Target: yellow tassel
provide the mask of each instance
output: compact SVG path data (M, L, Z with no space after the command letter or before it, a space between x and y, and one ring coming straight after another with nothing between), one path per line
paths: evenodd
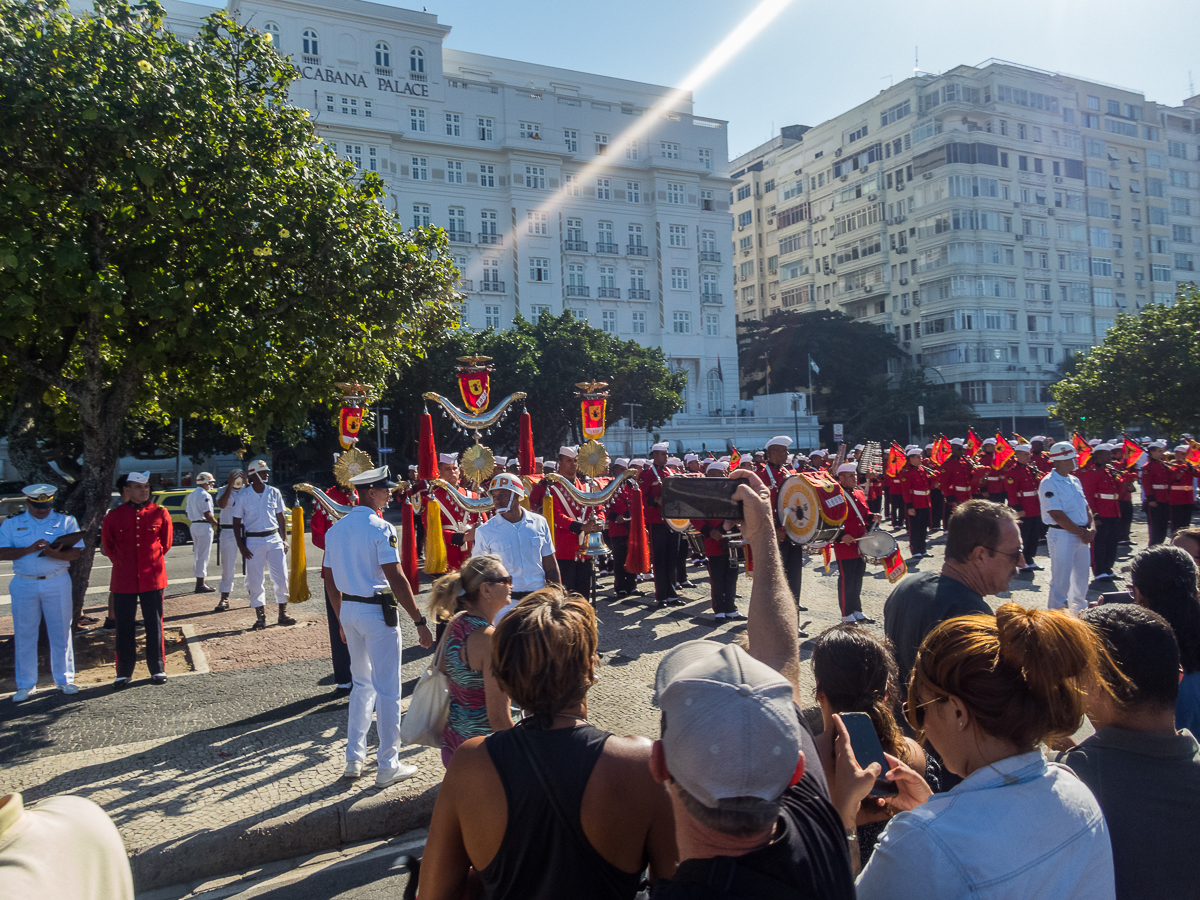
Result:
M445 573L447 569L447 553L441 525L441 511L439 503L431 496L426 506L426 533L424 573L432 575L439 575Z
M307 601L311 595L307 579L305 530L303 508L297 505L292 508L291 537L291 555L289 577L289 603L301 603Z
M555 545L555 534L553 510L553 500L548 486L543 498L542 505L542 514L549 526L551 538L551 545Z

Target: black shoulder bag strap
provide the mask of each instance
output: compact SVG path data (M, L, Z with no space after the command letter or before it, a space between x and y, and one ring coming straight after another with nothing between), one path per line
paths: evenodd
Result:
M578 818L574 819L567 815L561 797L553 783L546 777L544 767L540 756L532 744L526 731L518 725L511 730L515 742L524 754L539 782L546 798L555 816L568 834L572 837L583 859L603 858L586 837ZM617 897L623 896L628 889L625 885L617 883L612 873L606 866L594 865L593 869L597 871L609 890Z

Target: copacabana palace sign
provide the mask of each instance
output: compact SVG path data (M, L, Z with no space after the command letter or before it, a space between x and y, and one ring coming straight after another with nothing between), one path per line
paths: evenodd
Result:
M293 67L302 78L327 83L346 85L368 88L368 83L364 75L357 73L307 65ZM394 80L390 78L378 77L378 90L416 97L429 97L428 85Z

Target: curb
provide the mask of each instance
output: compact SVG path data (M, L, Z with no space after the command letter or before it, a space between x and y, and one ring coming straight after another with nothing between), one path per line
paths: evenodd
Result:
M210 668L207 659L202 647L202 643L196 634L195 626L190 623L181 623L179 627L185 640L186 649L192 664L192 674L209 674Z
M336 849L346 844L389 837L428 826L440 784L417 795L388 797L386 791L357 797L324 807L301 809L245 827L237 825L195 833L184 838L131 853L130 862L136 892L140 893L174 885L242 872L277 861Z

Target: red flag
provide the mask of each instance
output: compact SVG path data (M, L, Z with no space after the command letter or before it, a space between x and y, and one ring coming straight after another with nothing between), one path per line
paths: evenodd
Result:
M418 457L418 478L424 480L430 480L439 477L438 457L434 440L432 418L429 412L425 412L422 416L420 426Z
M481 371L467 372L458 374L458 382L461 396L468 412L476 415L486 410L490 401L490 373L486 370Z
M894 477L903 469L907 462L903 449L897 444L894 441L889 449L885 473L890 477Z
M982 442L975 434L972 428L969 428L968 435L966 442L966 450L968 454L973 457L977 455L982 447Z
M361 426L363 415L363 408L345 406L340 408L339 421L339 441L343 449L349 449L356 443Z
M607 398L586 398L581 400L582 432L585 438L597 440L605 434L605 417Z
M1077 452L1077 465L1081 467L1085 466L1090 460L1092 453L1091 447L1083 436L1076 431L1072 435L1071 441Z
M940 466L951 456L952 449L947 439L944 435L940 435L933 448L931 456L934 464Z
M1123 448L1125 453L1124 468L1128 470L1135 468L1137 463L1145 453L1144 449L1139 445L1128 437L1124 437L1123 442Z
M652 560L651 549L644 518L644 501L640 491L629 490L631 518L625 571L631 574L646 574L652 571Z
M1187 441L1191 448L1184 459L1193 466L1200 465L1200 443L1190 439Z
M523 478L532 475L535 462L534 448L531 425L531 418L528 410L521 413L520 422L518 453L518 458L520 465L520 473Z
M997 431L996 438L996 450L993 457L992 466L997 471L1001 470L1014 456L1015 452L1007 440Z
M1016 445L1022 444L1026 444L1031 443L1018 433L1013 432L1013 444Z
M739 467L741 459L741 455L735 447L733 447L730 459L730 469L732 470Z
M886 577L889 583L895 583L907 574L907 567L899 549L883 560Z

